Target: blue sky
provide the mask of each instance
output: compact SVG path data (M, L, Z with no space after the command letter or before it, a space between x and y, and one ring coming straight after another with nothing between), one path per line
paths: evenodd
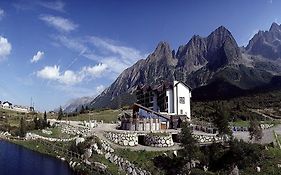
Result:
M281 23L281 1L273 0L208 0L188 0L182 1L152 0L85 0L81 1L73 0L36 1L30 0L2 0L0 6L0 101L8 100L15 104L29 105L32 98L38 110L50 110L64 104L71 99L84 96L94 96L110 85L121 72L139 59L144 58L154 50L159 41L167 41L173 49L177 49L179 45L185 44L195 34L206 36L213 30L222 25L228 28L232 33L240 46L247 44L250 38L259 30L268 30L272 22Z

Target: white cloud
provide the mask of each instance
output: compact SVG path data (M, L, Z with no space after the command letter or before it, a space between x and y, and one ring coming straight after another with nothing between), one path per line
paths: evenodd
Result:
M2 19L5 15L5 11L4 10L0 8L0 20L2 20Z
M143 56L139 50L129 47L119 45L115 43L115 41L104 39L98 37L92 36L94 37L90 37L90 42L96 46L109 54L113 54L118 56L122 58L123 61L129 64L130 64L141 58L143 58Z
M62 91L68 96L72 98L78 98L82 97L86 95L87 96L93 96L93 97L97 95L98 95L96 89L91 88L87 88L79 86L70 86L62 84L58 84L60 85L52 85L50 86L58 90Z
M44 52L42 51L38 51L33 57L30 61L31 63L35 63L42 59L44 56Z
M82 67L83 68L79 71L75 71L69 70L64 71L64 72L60 70L60 67L56 65L52 66L47 66L45 67L41 70L37 71L36 75L41 78L49 80L56 81L62 84L69 85L73 85L81 82L87 79L93 79L98 77L107 70L107 66L103 64L98 64L94 66Z
M54 80L58 80L60 76L60 67L56 65L52 66L47 66L45 67L41 70L37 72L37 76L45 79Z
M49 15L42 15L38 18L45 22L50 26L51 26L60 31L67 32L69 32L74 30L79 26L70 20L62 17Z
M121 73L125 69L132 65L138 60L147 56L147 54L144 54L140 51L134 48L130 47L124 46L115 41L106 39L99 38L94 36L83 39L71 38L64 36L58 36L53 38L67 48L77 52L81 55L92 60L100 62L107 66L107 71L113 73L111 77L115 78L115 76Z
M101 64L101 63L94 66L90 67L83 67L82 71L89 75L91 75L93 77L98 77L105 72L108 68L107 64Z
M96 93L99 94L104 91L105 87L104 85L100 85L96 87Z
M66 70L65 72L58 77L59 82L60 82L64 84L70 85L78 83L82 81L84 77L84 75L79 74L81 73L76 73L70 70Z
M81 53L82 51L82 53L88 50L88 47L84 44L82 40L70 38L67 37L62 35L57 36L53 37L53 38L67 48L78 52Z
M7 38L0 36L0 60L2 60L6 58L11 52L12 48L12 45L8 42Z
M61 12L65 12L64 7L65 7L65 3L61 1L57 1L51 2L42 1L38 3L40 4L38 5L42 5L40 6L53 10Z

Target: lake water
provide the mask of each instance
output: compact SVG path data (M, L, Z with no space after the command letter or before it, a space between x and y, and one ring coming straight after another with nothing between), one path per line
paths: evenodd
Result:
M35 152L14 144L4 141L0 140L0 175L75 175L75 173L68 167L67 163L52 157Z

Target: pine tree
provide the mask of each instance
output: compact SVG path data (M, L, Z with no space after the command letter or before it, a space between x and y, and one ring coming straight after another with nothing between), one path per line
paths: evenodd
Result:
M82 106L80 112L80 114L84 114L85 113L85 109L83 105Z
M228 108L222 104L220 104L216 103L214 106L215 112L211 114L214 119L214 121L213 121L215 125L218 129L219 135L232 135L232 132L229 125L229 121L230 113Z
M254 140L257 141L261 140L263 135L262 130L262 129L259 122L255 119L251 119L250 122L249 130L250 140L256 139Z
M48 126L47 115L46 110L44 113L44 122L43 120L44 124L44 127L47 127Z
M63 116L63 112L61 106L58 113L58 120L62 120Z
M183 161L183 167L181 168L184 173L187 172L191 171L190 170L191 161L198 158L200 151L199 152L199 147L196 140L192 135L192 132L190 126L187 122L183 122L182 125L181 134L180 132L181 147L184 148L180 150L180 156L182 157ZM189 163L189 167L188 165Z
M26 133L26 122L23 116L20 121L19 136L21 137L25 137Z

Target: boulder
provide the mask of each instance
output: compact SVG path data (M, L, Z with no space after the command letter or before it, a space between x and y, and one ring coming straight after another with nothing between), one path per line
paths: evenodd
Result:
M86 140L84 138L80 137L78 137L78 139L77 137L75 141L76 145L76 146L80 143L84 142Z
M130 145L128 146L135 146L134 142L132 141L131 140L128 144Z

